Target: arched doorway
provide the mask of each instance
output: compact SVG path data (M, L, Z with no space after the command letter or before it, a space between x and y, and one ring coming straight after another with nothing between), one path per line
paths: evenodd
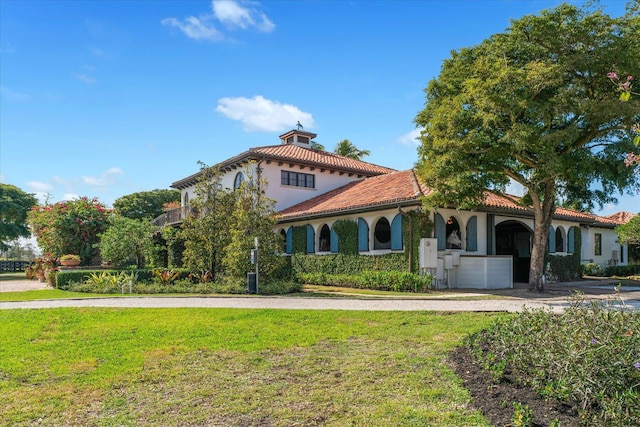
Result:
M511 255L513 258L513 280L516 282L524 282L528 284L531 255L531 247L532 233L530 229L521 222L513 220L509 220L496 225L495 228L496 255Z

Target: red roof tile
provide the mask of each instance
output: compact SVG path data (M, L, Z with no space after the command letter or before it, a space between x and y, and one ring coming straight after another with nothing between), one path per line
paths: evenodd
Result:
M419 182L413 170L408 170L368 178L351 183L288 208L280 212L280 220L284 221L319 215L331 215L347 211L356 211L365 209L413 202L419 204L421 196L428 194L430 190ZM518 212L533 215L532 208L519 204L519 197L507 194L502 195L487 191L482 205L489 208L504 209ZM612 226L622 223L615 215L608 217L602 217L589 213L558 207L554 216L575 221L597 225Z
M281 144L272 146L258 147L250 149L248 153L260 155L272 160L288 161L307 164L311 164L320 167L333 168L341 170L364 173L368 175L376 175L390 173L396 170L389 168L358 160L338 155L334 153L315 149L302 147L290 144Z
M614 221L615 221L621 224L625 224L631 220L633 218L637 216L638 215L630 212L622 211L603 217Z
M281 220L312 216L314 215L335 213L347 210L355 210L418 201L423 193L421 188L412 170L395 172L356 181L288 208L280 212Z

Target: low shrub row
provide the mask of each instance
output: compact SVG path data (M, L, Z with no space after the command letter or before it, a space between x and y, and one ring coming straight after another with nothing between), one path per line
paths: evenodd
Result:
M341 254L336 254L319 256L315 255L306 255L295 253L291 256L291 269L294 274L305 273L319 273L347 275L358 274L365 271L408 271L408 261L404 253L393 253L382 255L374 255L368 256Z
M532 388L545 398L557 400L575 409L584 425L619 427L640 426L640 319L640 313L618 307L619 301L586 304L582 296L574 296L570 302L570 306L561 314L554 314L549 310L525 310L511 318L500 321L488 329L468 337L465 344L470 350L476 363L491 373L494 381L513 381Z
M106 270L92 271L79 271L61 272L64 286L62 289L78 292L108 294L130 293L139 294L177 294L184 293L207 294L242 294L247 292L247 283L245 278L225 278L215 282L210 281L210 275L190 273L184 270ZM295 281L287 280L273 280L259 284L259 293L271 295L297 292L301 291L301 285ZM132 283L131 290L128 285L130 281Z
M610 277L614 276L619 277L626 277L631 276L640 275L640 264L633 264L635 265L619 266L609 266L604 269L604 275Z
M314 273L298 273L297 277L300 282L307 284L348 287L362 289L405 292L425 292L431 289L432 281L432 277L429 275L422 276L404 271L364 271L356 274L336 274Z

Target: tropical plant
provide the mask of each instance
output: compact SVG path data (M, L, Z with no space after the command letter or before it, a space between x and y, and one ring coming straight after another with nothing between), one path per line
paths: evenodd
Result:
M333 152L342 156L360 160L364 157L370 155L370 150L361 150L356 147L350 140L345 139L338 142Z
M486 189L504 191L511 180L521 184L528 193L520 202L534 210L534 229L529 288L543 291L544 258L548 241L548 229L559 201L588 208L615 200L616 193L640 187L640 176L622 163L625 154L633 149L633 136L629 127L640 118L640 99L635 97L621 103L606 77L612 64L632 75L640 75L639 4L631 2L624 17L612 18L590 4L581 9L567 4L513 21L507 31L492 36L476 46L455 51L444 63L438 78L431 81L426 90L426 107L414 120L422 128L418 173L432 191L426 198L428 205L439 206L454 203L461 208L473 208L482 202Z

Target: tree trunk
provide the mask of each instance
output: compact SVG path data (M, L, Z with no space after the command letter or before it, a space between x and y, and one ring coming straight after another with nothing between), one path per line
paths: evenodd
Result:
M545 257L547 250L549 235L549 230L551 225L553 213L555 212L555 203L537 203L534 199L534 229L533 244L530 264L529 281L529 285L528 290L532 292L535 291L540 292L544 292L544 283ZM550 200L549 194L546 194L545 200Z

